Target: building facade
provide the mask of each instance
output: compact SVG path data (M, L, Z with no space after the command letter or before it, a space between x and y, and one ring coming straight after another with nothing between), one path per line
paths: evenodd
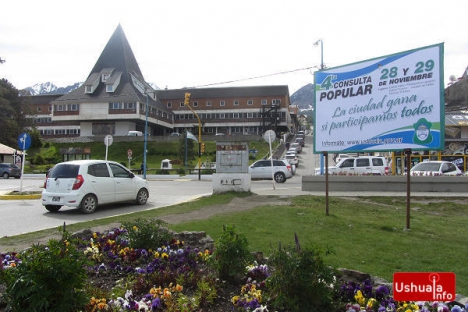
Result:
M278 134L288 132L294 122L294 116L290 111L290 103L288 86L260 86L250 87L162 90L155 90L145 80L123 31L120 24L111 37L89 75L81 86L67 94L58 96L54 95L31 97L25 97L24 101L29 101L35 114L34 123L44 138L91 137L99 137L107 135L124 136L131 131L147 131L150 136L168 135L174 132L181 133L197 124L198 120L193 111L199 116L203 126L203 133L208 134L223 133L227 135L234 134L261 134L267 130L274 129ZM185 92L191 93L190 109L184 105Z

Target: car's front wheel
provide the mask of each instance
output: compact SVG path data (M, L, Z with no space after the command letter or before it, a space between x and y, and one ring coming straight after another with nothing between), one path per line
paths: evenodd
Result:
M45 208L50 212L58 212L61 208L63 206L57 205L45 205Z
M80 209L81 207L82 212L88 214L93 213L96 209L98 204L96 196L92 195L93 194L89 194L85 196L84 196L81 202Z
M3 172L3 178L5 179L9 179L9 175L6 171L4 174Z
M146 204L149 196L148 190L144 188L140 189L137 195L136 201L139 205L143 205Z
M286 181L286 177L284 173L280 172L278 172L274 174L274 178L277 183L284 183Z

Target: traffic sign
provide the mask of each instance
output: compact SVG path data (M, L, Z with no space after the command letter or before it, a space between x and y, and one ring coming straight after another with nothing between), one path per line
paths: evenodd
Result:
M29 134L27 133L21 133L18 138L18 145L21 150L28 150L31 145L31 138Z
M104 142L106 146L108 146L112 145L113 141L113 139L112 135L106 135L104 139Z
M264 133L263 137L266 142L270 143L274 141L275 141L276 137L276 133L272 130L268 130Z

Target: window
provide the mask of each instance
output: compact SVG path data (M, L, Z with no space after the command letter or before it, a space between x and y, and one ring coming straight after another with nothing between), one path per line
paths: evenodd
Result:
M225 119L225 115L226 114L223 113L219 114L220 119Z
M42 111L42 108L41 107L37 107L37 111L40 112Z
M212 106L212 102L211 101L207 101L206 104L206 106Z
M225 101L223 100L220 101L220 106L225 106Z
M122 167L118 165L114 164L109 164L110 167L113 174L114 178L130 178L129 173L129 172Z
M247 118L254 118L253 113L249 112L247 114Z
M354 165L354 159L347 159L344 161L343 162L341 166L341 168L346 168L353 167Z
M365 159L357 159L356 162L356 167L366 167L370 166L370 162L368 158L363 158Z
M112 85L106 85L106 92L114 92L114 86Z
M97 177L110 177L110 175L106 164L103 163L101 164L90 165L88 168L88 174Z
M380 158L372 158L372 162L374 166L383 166L384 164L383 165L383 160Z
M196 101L193 102L193 107L198 107L198 102Z
M261 101L261 105L267 105L268 103L267 99L262 99Z
M234 100L233 103L236 107L237 106L239 105L239 100Z
M52 106L49 106L48 109L48 111L52 111Z
M239 118L239 113L233 113L233 118L237 118L235 119Z
M273 99L272 102L272 104L279 105L281 105L281 100L279 99Z
M247 103L247 105L253 105L253 100L248 100Z
M180 107L185 107L185 106L184 102L180 102L179 108Z
M172 106L172 102L168 102L167 104L167 108L171 108Z

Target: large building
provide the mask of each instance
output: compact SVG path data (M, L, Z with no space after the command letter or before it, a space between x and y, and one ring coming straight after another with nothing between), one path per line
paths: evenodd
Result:
M267 86L165 90L155 90L145 80L120 24L111 37L89 75L80 87L67 94L59 96L38 96L30 100L36 115L34 123L44 138L65 137L91 137L107 135L124 136L130 131L145 131L146 125L150 136L159 136L190 129L201 120L204 134L261 134L267 130L272 129L278 133L286 133L295 127L295 110L291 110L288 86ZM189 108L184 102L186 92L191 94Z

